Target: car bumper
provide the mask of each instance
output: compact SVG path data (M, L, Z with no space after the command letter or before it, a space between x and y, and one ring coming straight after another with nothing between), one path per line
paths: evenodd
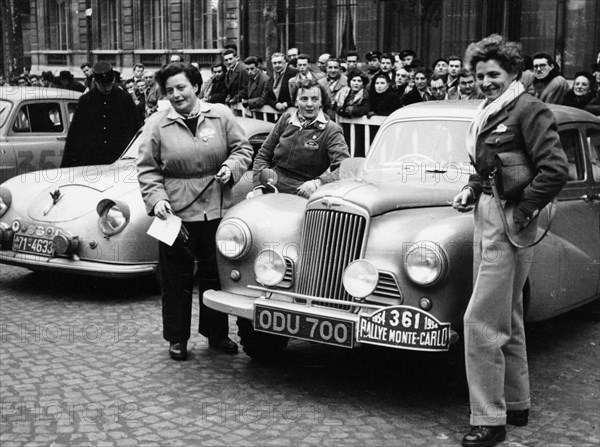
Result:
M26 268L33 270L43 270L103 277L123 278L140 277L155 274L157 270L157 263L129 264L120 264L52 257L45 257L34 255L18 253L8 250L0 251L0 263L10 265Z
M388 306L377 309L363 309L358 313L290 301L289 296L281 296L274 292L268 300L264 295L260 297L250 297L221 291L209 290L203 294L204 303L209 307L224 313L251 320L255 330L315 342L335 345L341 347L352 348L364 343L400 349L427 351L445 351L458 340L458 334L450 328L450 323L443 323L427 312L410 306ZM400 324L401 319L407 323L402 328Z

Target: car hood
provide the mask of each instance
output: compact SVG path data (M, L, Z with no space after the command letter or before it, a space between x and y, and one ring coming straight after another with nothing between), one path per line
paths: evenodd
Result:
M96 213L96 208L99 201L109 196L114 197L121 197L131 191L139 188L136 175L129 164L119 162L112 165L84 167L56 170L56 178L65 179L55 182L50 182L32 200L27 212L31 219L55 223L71 221L91 213ZM48 178L53 174L46 170Z
M334 197L342 199L362 207L368 211L371 216L375 216L399 209L428 207L435 206L449 206L448 202L456 195L462 185L447 184L443 186L427 183L394 181L379 183L370 183L359 181L338 181L319 189L311 196L310 201L321 200Z

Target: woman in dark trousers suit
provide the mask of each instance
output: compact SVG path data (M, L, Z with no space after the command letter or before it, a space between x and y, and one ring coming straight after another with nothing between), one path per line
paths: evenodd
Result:
M182 224L189 234L188 245L178 238L172 246L159 242L159 269L161 277L163 336L170 343L169 352L172 359L183 360L187 359L187 342L190 336L194 262L200 263L199 273L200 317L199 332L208 338L209 346L227 353L237 353L237 345L228 338L228 316L205 306L202 300L203 292L208 289L220 289L216 261L215 233L222 216L232 202L231 186L239 180L250 164L252 148L228 106L200 101L197 96L200 72L193 67L177 63L168 65L156 74L156 79L171 105L167 110L156 112L147 120L142 133L137 163L139 183L148 214L165 219L168 212L182 218Z
M519 235L521 241L533 242L537 233L537 214L560 190L567 179L568 167L558 134L554 116L543 102L525 93L524 87L519 80L523 60L520 44L504 41L500 35L492 35L468 46L465 59L471 67L486 98L480 107L467 134L467 148L476 173L471 176L468 183L453 201L453 207L462 212L475 208L474 255L474 288L464 316L465 356L471 411L471 431L463 437L463 446L470 447L492 446L506 438L505 424L521 426L528 424L530 396L523 313L523 288L531 266L533 248L516 248L509 240L501 218L500 211L490 188L489 175L494 171L494 154L502 152L521 152L528 156L536 173L534 179L523 191L520 200L506 203L503 213L507 216L510 233ZM485 256L491 246L498 256Z

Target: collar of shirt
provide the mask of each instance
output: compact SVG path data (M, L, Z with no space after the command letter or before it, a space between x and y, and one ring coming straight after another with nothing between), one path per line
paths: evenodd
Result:
M175 121L179 119L184 119L196 116L195 111L198 117L199 115L201 120L203 116L212 117L218 116L211 111L211 107L210 103L198 100L195 107L191 114L186 117L178 113L172 106L168 108L167 118L172 121Z
M327 123L327 119L324 114L322 110L320 110L316 118L307 125L303 125L303 121L299 118L298 111L295 111L290 120L289 123L296 126L300 128L307 127L313 123L317 122L322 124L326 124Z

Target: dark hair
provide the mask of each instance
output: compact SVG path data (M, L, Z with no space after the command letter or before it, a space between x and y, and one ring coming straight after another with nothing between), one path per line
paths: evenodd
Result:
M242 62L247 65L253 64L257 66L258 68L259 63L258 58L254 56L249 56Z
M442 61L448 64L448 60L445 58L439 58L435 60L432 65L432 68L436 68L434 67L439 63L437 62L442 62Z
M521 75L523 60L521 45L518 42L504 41L503 37L497 34L493 34L477 42L470 44L466 50L465 55L465 60L468 66L473 70L479 62L485 62L492 59L498 62L501 67L509 73L517 73L517 79Z
M138 67L141 67L143 69L145 68L143 64L139 62L137 64L136 62L133 66L133 70L134 69Z
M223 62L216 62L218 63L214 63L211 67L211 71L212 73L212 69L215 68L221 67L223 71L224 74L228 73L227 72L227 68Z
M429 82L429 78L431 77L431 70L425 67L417 67L413 70L413 74L415 77L418 73L422 73L427 78L427 82Z
M346 75L348 81L348 85L352 79L356 77L360 77L363 83L365 89L367 87L369 80L367 75L363 72L355 68L354 68L349 71Z
M200 86L202 83L201 73L193 66L189 64L177 63L170 63L159 70L155 75L156 80L163 94L166 94L166 83L169 78L183 72L192 85Z
M400 59L402 59L408 56L412 56L414 59L416 56L416 52L410 49L405 49L401 51L400 51L399 55Z
M233 54L234 57L237 57L237 51L231 48L227 48L223 53L223 57L227 56L225 55Z
M473 72L472 72L468 69L464 67L460 69L457 75L457 78L474 76Z
M388 89L392 87L392 83L389 77L385 73L381 72L372 77L370 81L369 88L369 93L371 96L375 94L376 93L375 86L377 79L384 79L388 85Z
M298 87L295 93L295 96L294 101L297 100L300 90L305 89L318 88L321 92L321 98L323 102L325 97L323 95L327 93L323 91L323 90L321 86L315 79L309 78L305 78L298 83Z
M522 67L523 70L533 70L533 59L531 56L527 55L526 54L523 58L523 62Z
M236 55L237 54L238 48L236 44L230 43L231 44L226 44L224 47L225 50L231 49L235 51Z
M445 86L446 84L446 77L437 73L434 73L428 80L428 84L430 84L432 80L433 81L442 80Z
M311 61L311 59L309 55L305 53L302 53L297 56L297 59L306 59L308 62L309 64Z
M80 65L80 69L82 69L82 70L86 67L92 68L92 64L88 61L84 62Z
M330 62L336 62L341 68L341 61L339 59L335 58L331 57L333 58L329 58L326 63L327 65Z
M586 78L587 78L590 83L590 92L594 92L596 85L596 81L595 76L591 73L587 71L578 71L580 72L576 72L573 78L573 81L575 81L577 77L582 76Z
M359 56L359 55L357 51L355 50L351 50L346 53L346 59L350 56L356 56L358 60Z
M384 59L388 59L389 60L393 63L395 61L395 57L390 53L383 53L379 59L380 61Z
M545 59L547 60L549 65L554 65L556 66L557 64L553 58L552 56L547 53L542 52L538 52L540 53L537 53L532 56L532 60L537 59Z

